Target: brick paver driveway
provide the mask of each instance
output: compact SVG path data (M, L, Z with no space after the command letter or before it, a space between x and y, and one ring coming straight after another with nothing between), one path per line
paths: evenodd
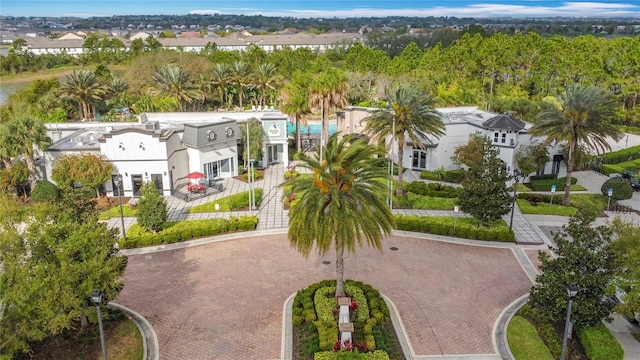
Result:
M185 249L130 256L124 281L125 287L117 302L139 312L151 322L159 338L161 359L280 359L283 304L290 295L311 283L334 276L335 265L331 255L321 258L313 254L306 260L289 246L286 234L248 238L208 244ZM383 253L369 249L361 249L356 256L345 257L345 277L371 283L394 302L405 325L410 342L416 355L477 354L495 354L492 342L492 327L500 312L515 299L528 292L531 283L509 249L468 246L406 237L394 236L383 241ZM323 260L332 260L330 265L321 264ZM397 251L388 250L391 246L399 247Z

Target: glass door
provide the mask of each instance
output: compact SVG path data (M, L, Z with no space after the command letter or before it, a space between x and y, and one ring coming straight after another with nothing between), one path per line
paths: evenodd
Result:
M423 169L421 170L427 169L427 152L422 150L413 150L413 160L412 167L415 169Z

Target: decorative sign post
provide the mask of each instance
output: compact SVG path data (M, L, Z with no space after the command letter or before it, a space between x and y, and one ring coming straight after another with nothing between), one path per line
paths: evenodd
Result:
M608 197L607 212L609 211L610 204L611 198L613 194L613 188L609 188L608 191Z
M454 225L453 227L454 233L455 235L456 224L457 214L459 211L459 206L454 206Z
M554 204L553 203L553 198L554 194L556 191L556 186L554 183L551 187L551 196L550 205Z

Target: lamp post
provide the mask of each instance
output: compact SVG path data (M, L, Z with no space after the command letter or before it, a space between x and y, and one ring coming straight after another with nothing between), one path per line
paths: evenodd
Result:
M255 209L255 205L256 201L255 196L255 181L254 170L255 166L254 165L255 159L250 159L249 162L249 170L250 192L250 202L251 200L250 206L252 210Z
M515 181L514 188L514 192L512 202L512 206L510 220L509 230L512 231L512 229L514 214L515 207L517 195L517 185L519 184L520 178L522 175L518 169L514 169L514 177Z
M121 222L123 239L125 242L127 241L126 236L126 230L124 222L123 210L122 203L122 190L120 186L122 183L122 174L118 174L114 177L113 182L118 190L119 204Z
M560 360L564 360L566 351L567 341L569 335L570 323L570 319L573 299L576 295L579 290L578 284L573 283L568 286L567 291L569 296L569 300L566 320L562 346L561 355Z
M100 306L100 302L102 298L101 290L95 289L91 295L92 300L96 304L98 317L100 335L102 351L103 356L103 360L108 360L106 347L103 328L101 313Z

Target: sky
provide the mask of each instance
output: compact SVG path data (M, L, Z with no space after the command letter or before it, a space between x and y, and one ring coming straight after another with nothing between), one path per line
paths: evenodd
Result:
M198 14L233 14L275 16L288 16L300 18L319 17L331 18L404 16L435 17L445 16L458 17L630 17L640 18L640 0L559 1L555 0L443 0L439 1L423 0L397 0L393 1L371 0L322 0L318 1L304 0L256 0L252 1L236 0L228 1L174 0L39 0L0 0L0 16L23 16L56 17L67 16L82 17L122 15L175 15Z

